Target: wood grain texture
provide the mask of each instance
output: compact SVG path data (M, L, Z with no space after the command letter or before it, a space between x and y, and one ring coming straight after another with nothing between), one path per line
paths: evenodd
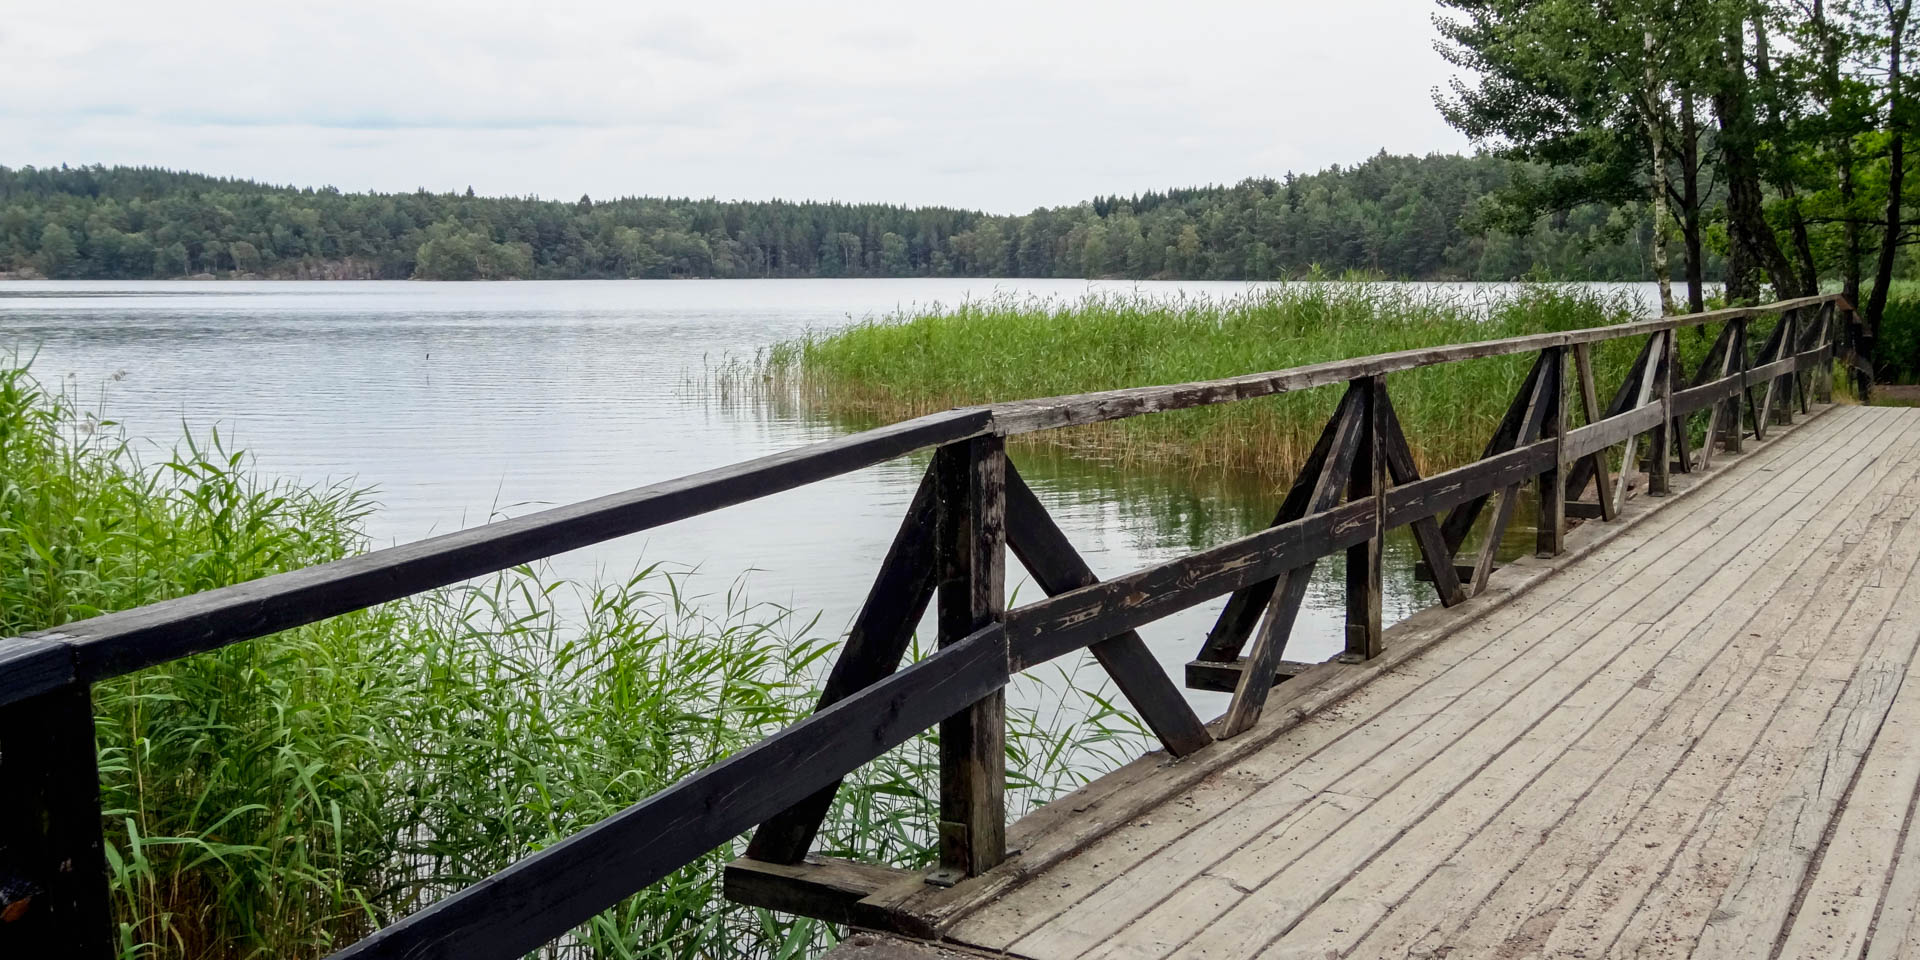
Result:
M934 539L939 521L935 472L929 469L923 476L838 657L823 687L815 709L823 709L895 672L911 643L914 631L933 597L937 570ZM785 864L799 863L809 850L841 784L837 781L758 827L745 854L750 858Z
M1091 652L1171 755L1183 757L1211 744L1213 738L1135 631L1127 630L1090 645ZM1044 592L1053 596L1100 582L1011 463L1006 470L1008 544Z
M119 955L117 934L110 914L94 732L94 714L88 687L71 684L0 706L0 841L0 957L72 957L78 960L108 960Z
M67 625L58 629L74 644L79 676L91 681L331 617L841 475L930 446L987 433L992 420L988 411L966 410L933 415L595 499Z

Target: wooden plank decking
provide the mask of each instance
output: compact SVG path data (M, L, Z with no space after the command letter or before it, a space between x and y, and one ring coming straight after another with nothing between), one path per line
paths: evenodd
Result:
M1677 474L1670 500L1636 500L1637 517L1532 575L1528 590L1493 594L1403 625L1387 649L1409 651L1359 668L1361 680L1305 677L1278 688L1260 727L1176 763L1142 761L1015 826L1011 836L1027 853L948 892L907 892L892 909L923 917L949 946L1040 960L1280 957L1920 957L1920 831L1910 831L1920 779L1920 683L1912 683L1920 634L1920 410L1839 407L1756 448L1696 484ZM1098 814L1122 792L1140 796L1154 777L1178 783L1108 824Z

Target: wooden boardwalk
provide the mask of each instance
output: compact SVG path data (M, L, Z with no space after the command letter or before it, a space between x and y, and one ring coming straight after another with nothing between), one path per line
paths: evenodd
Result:
M1580 527L1561 560L1516 564L1515 586L1414 617L1387 634L1389 655L1364 665L1332 665L1277 688L1260 726L1179 762L1150 757L1013 826L1009 842L1026 852L941 894L906 893L893 909L922 917L947 945L1037 960L1282 957L1920 957L1920 831L1910 832L1920 780L1920 683L1908 685L1920 636L1920 410L1840 407L1801 425L1665 499L1638 498L1624 524ZM1078 841L1070 855L1047 848Z

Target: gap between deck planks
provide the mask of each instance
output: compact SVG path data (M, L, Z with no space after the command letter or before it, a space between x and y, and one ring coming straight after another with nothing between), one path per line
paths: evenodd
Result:
M1507 938L1473 945L1498 948L1501 956L1556 955L1617 949L1681 956L1647 933L1647 918L1693 917L1696 927L1706 921L1707 908L1696 909L1702 886L1653 888L1657 879L1699 860L1714 843L1726 849L1731 838L1700 812L1708 805L1760 804L1771 796L1757 778L1776 767L1790 766L1794 751L1820 724L1795 717L1822 709L1809 691L1846 682L1849 671L1880 679L1858 688L1843 719L1830 718L1826 728L1872 739L1895 698L1920 631L1912 605L1886 612L1920 549L1920 532L1913 529L1915 444L1920 441L1920 414L1856 412L1819 447L1769 443L1779 463L1767 511L1755 513L1752 488L1729 489L1714 503L1695 505L1704 526L1729 525L1750 535L1735 542L1718 533L1718 554L1701 554L1710 570L1677 605L1639 614L1639 618L1614 623L1587 637L1638 638L1572 687L1571 694L1514 738L1487 737L1493 756L1472 771L1500 789L1469 792L1450 774L1426 775L1439 799L1420 788L1402 792L1399 821L1349 817L1368 804L1393 802L1392 785L1385 790L1322 791L1325 837L1348 837L1347 849L1302 851L1269 878L1274 896L1246 900L1239 925L1248 938L1233 952L1234 917L1216 922L1217 909L1186 918L1206 934L1181 956L1249 955L1266 947L1283 956L1430 956L1432 948L1453 946L1455 958L1480 953L1454 940L1446 918L1449 903L1476 914L1484 897L1460 886L1478 875L1504 880L1520 844L1512 844L1484 870L1436 870L1470 840L1480 854L1501 852L1499 842L1529 835L1524 829L1479 830L1496 814L1551 827L1569 800L1588 796L1594 779L1625 755L1638 771L1605 778L1626 792L1603 808L1618 815L1558 832L1563 841L1590 845L1589 868L1548 891L1545 915L1564 915L1569 905L1588 920L1575 925L1520 930L1523 934L1580 931L1549 943ZM1910 930L1911 893L1886 892L1871 884L1866 895L1835 892L1849 873L1817 875L1806 888L1788 883L1786 895L1808 917L1845 916L1829 926L1856 938L1883 919L1892 937ZM1911 777L1920 777L1909 751L1876 746L1892 785L1880 788L1880 800L1843 823L1837 836L1878 835L1882 842L1845 848L1875 850L1882 865L1909 833ZM1194 798L1194 811L1173 810L1165 822L1177 838L1193 823L1202 831L1217 821L1204 807L1237 813L1271 783L1254 758ZM1084 956L1158 956L1170 946L1113 926L1080 929L1097 949ZM1122 880L1108 889L1145 890L1151 898L1192 894L1196 887L1173 876L1144 876L1119 858L1097 863L1097 869ZM1862 667L1860 622L1886 617L1886 633L1901 640L1886 647L1880 668ZM1012 943L1015 956L1072 956L1071 944L1031 938ZM1731 642L1750 622L1790 641L1783 647ZM1888 890L1920 891L1920 871L1897 872L1887 865L1880 871ZM1586 580L1616 595L1635 581L1618 575L1632 565L1631 553L1615 562L1616 575ZM1440 915L1432 926L1423 925L1414 899L1396 904L1414 884L1432 893L1424 905ZM1806 942L1809 956L1820 952L1812 926L1779 933L1786 948ZM1230 866L1213 869L1241 898L1258 877L1235 876ZM1676 825L1692 830L1684 844L1635 840L1662 835ZM1081 911L1081 920L1120 912L1125 898ZM1046 876L1047 886L1096 852L1093 847ZM1620 713L1635 719L1622 732L1591 720ZM1359 690L1344 704L1350 706L1396 678L1389 676ZM1657 561L1640 565L1640 581L1665 579ZM1897 711L1920 713L1920 695L1908 690ZM1142 847L1140 837L1122 842L1117 834L1094 846ZM1471 813L1469 828L1448 833L1441 825ZM1398 838L1389 857L1369 834ZM1396 785L1406 778L1387 764L1377 772ZM1900 956L1889 940L1879 939L1875 955ZM1291 919L1302 913L1321 924L1292 929ZM1773 934L1759 951L1726 954L1768 956ZM1795 851L1804 865L1819 843ZM1884 570L1891 583L1865 585ZM1544 605L1530 597L1520 614ZM1725 606L1741 619L1717 617ZM969 919L976 924L992 912L990 908ZM1314 914L1324 902L1337 909ZM1578 762L1553 763L1565 754ZM1427 817L1443 802L1442 816ZM1414 664L1435 660L1436 650ZM954 930L964 938L969 922ZM1604 689L1592 684L1610 676Z
M1541 646L1506 631L1500 636L1509 641L1500 655L1490 657L1484 648L1421 686L1438 713L1394 714L1388 702L1377 720L1363 727L1336 728L1327 744L1295 743L1284 759L1316 761L1306 774L1275 778L1256 795L1274 803L1240 803L1196 832L1177 836L1171 847L1010 946L1019 954L1044 957L1075 955L1073 943L1148 946L1147 952L1114 950L1116 955L1158 955L1149 940L1169 948L1204 930L1209 945L1223 946L1235 923L1213 923L1221 903L1230 904L1274 875L1261 864L1286 866L1307 852L1292 846L1301 839L1323 838L1352 821L1343 836L1363 836L1383 829L1374 816L1355 819L1374 797L1387 794L1405 777L1438 770L1434 791L1457 787L1456 770L1428 764L1469 730L1496 742L1505 731L1477 723L1488 709L1529 705L1526 693L1483 684L1511 663L1533 663L1534 678L1557 665ZM1685 555L1662 547L1658 537L1686 541L1684 528L1667 527L1626 556L1624 563L1643 565L1636 581L1676 602L1687 594L1688 581L1675 579ZM1304 862L1322 873L1308 891L1290 884L1276 897L1307 897L1293 912L1310 909L1342 874L1343 858L1320 852ZM1242 912L1251 949L1284 929L1288 912L1265 897ZM1587 582L1574 597L1615 612L1643 596L1602 579ZM1536 614L1533 603L1520 608L1518 626L1541 627L1540 616L1566 618L1580 606L1563 601ZM1584 641L1603 635L1611 615L1583 612ZM1317 750L1351 735L1358 750L1330 758ZM1598 642L1583 647L1596 662L1621 649L1618 643ZM1118 936L1141 902L1160 912ZM975 923L955 930L962 940L972 940L985 924ZM1498 613L1481 626L1505 624ZM1156 906L1153 899L1179 892ZM1432 653L1423 662L1441 665ZM1222 860L1221 850L1239 852ZM1248 776L1265 775L1242 767Z
M1676 477L1676 493L1663 501L1639 499L1621 524L1589 524L1575 531L1566 556L1551 562L1520 561L1490 593L1463 608L1426 610L1393 630L1385 659L1365 666L1328 665L1287 685L1290 694L1274 705L1266 722L1244 737L1211 747L1187 761L1169 763L1162 757L1146 757L1023 820L1013 832L1027 852L995 871L946 891L911 891L895 896L890 907L950 928L954 935L990 911L984 907L1028 878L1076 865L1067 857L1080 861L1118 825L1125 824L1132 813L1149 808L1240 759L1254 754L1286 729L1342 700L1351 692L1376 686L1365 681L1379 676L1383 682L1432 659L1431 655L1415 658L1438 638L1483 617L1544 581L1548 575L1614 545L1645 518L1695 496L1700 489L1724 489L1723 499L1740 500L1751 493L1718 482L1734 474L1762 473L1808 439L1806 424L1823 420L1806 420L1705 476ZM1223 797L1207 806L1233 807L1236 796L1252 792L1258 774L1246 770L1247 776L1220 778L1224 783L1207 788ZM1551 605L1574 588L1560 587L1545 596L1526 598L1530 609ZM1855 422L1818 433L1839 435L1865 427ZM1599 558L1616 566L1633 561L1616 551ZM1824 458L1801 456L1802 463Z

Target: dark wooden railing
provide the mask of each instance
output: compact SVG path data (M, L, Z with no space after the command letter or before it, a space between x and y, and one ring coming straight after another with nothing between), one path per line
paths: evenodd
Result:
M90 688L95 682L819 481L930 447L936 452L822 691L816 714L345 949L338 958L514 958L565 935L582 922L750 829L749 860L768 870L729 870L729 893L833 916L786 867L802 864L842 777L930 727L941 728L939 866L925 880L944 885L991 868L1005 857L1003 688L1016 672L1087 647L1171 754L1188 755L1257 721L1271 686L1299 669L1282 658L1316 561L1347 551L1346 659L1365 660L1381 652L1382 540L1387 530L1409 525L1442 604L1457 604L1484 588L1524 484L1537 487L1540 555L1560 552L1569 515L1613 520L1625 497L1628 470L1613 476L1610 449L1625 444L1624 465L1649 434L1648 494L1665 495L1671 472L1709 469L1715 444L1731 450L1808 407L1808 390L1829 394L1836 314L1852 312L1843 298L1826 296L1606 327L1414 350L1226 379L962 408L570 506L0 641L0 957L108 958L112 953ZM1104 582L1087 567L1005 456L1006 436L1336 385L1347 390L1268 529ZM1388 374L1439 364L1531 352L1538 356L1479 461L1423 479L1385 389ZM1223 594L1231 596L1186 674L1189 685L1233 692L1227 714L1204 726L1133 630ZM1599 409L1591 345L1644 337L1638 357L1604 409ZM1009 547L1049 598L1007 610L1004 559ZM1680 366L1676 331L1718 325L1718 339L1691 377ZM913 630L930 604L937 606L938 651L902 667ZM1497 502L1477 553L1461 556L1469 532L1491 499ZM1778 317L1762 345L1749 344L1750 320ZM1569 430L1569 386L1576 386L1586 424ZM1692 424L1705 419L1705 443L1692 450Z

